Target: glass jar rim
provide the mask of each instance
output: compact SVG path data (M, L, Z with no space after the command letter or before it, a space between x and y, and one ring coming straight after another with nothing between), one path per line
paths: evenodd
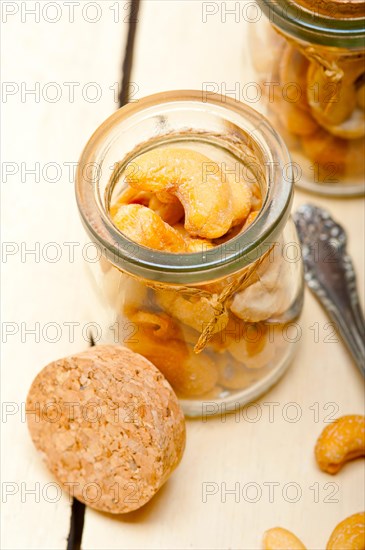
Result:
M250 107L234 99L218 94L212 94L204 99L201 90L178 90L159 93L144 97L119 109L103 122L90 138L83 151L78 166L76 176L76 198L82 221L89 235L112 263L122 270L143 278L177 284L188 284L221 278L237 271L250 264L272 247L279 237L289 217L293 193L293 171L290 156L285 144L266 118ZM158 116L158 109L170 105L174 109L186 107L206 109L231 122L231 119L257 143L268 160L265 169L267 181L267 194L259 214L253 223L243 232L226 242L204 252L177 254L149 249L130 240L117 229L103 206L99 185L98 169L92 179L85 177L85 168L92 163L100 167L113 138L125 122L140 114ZM286 178L282 177L285 169Z
M298 39L314 44L333 47L342 47L348 49L364 49L365 44L364 40L365 36L365 18L361 17L351 18L352 17L334 18L311 11L302 5L292 0L256 0L262 11L269 19L272 24L284 32Z

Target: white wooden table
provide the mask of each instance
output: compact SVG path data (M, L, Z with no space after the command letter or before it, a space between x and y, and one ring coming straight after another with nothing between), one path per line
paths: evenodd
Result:
M3 134L2 153L3 290L2 319L2 494L3 512L2 549L65 549L69 530L70 504L68 496L56 494L51 477L31 443L24 419L24 401L33 377L48 361L87 348L88 323L97 321L93 313L93 299L84 282L82 247L85 240L75 204L72 171L84 144L93 131L117 106L115 95L121 76L121 66L127 37L129 1L78 2L72 7L66 2L2 2L2 72L3 86L2 121ZM294 531L310 549L323 549L334 526L345 517L364 508L364 462L359 460L346 466L335 478L318 471L313 456L314 442L327 421L345 413L365 413L362 381L342 343L329 340L328 318L308 291L302 321L301 349L293 365L281 382L241 415L207 421L187 421L188 443L181 466L152 502L139 511L120 518L86 509L82 549L260 549L263 531L278 524ZM201 89L204 82L216 82L222 91L234 89L237 81L242 86L253 78L247 65L246 24L241 14L246 2L210 2L215 14L203 20L204 1L198 0L143 0L140 8L131 80L134 99L158 91L183 88ZM295 207L309 200L327 208L345 227L359 282L364 280L364 205L362 199L344 200L323 199L296 192ZM241 15L222 17L223 3L227 9L239 4ZM38 4L39 18L28 12ZM319 336L314 338L313 323L318 323Z

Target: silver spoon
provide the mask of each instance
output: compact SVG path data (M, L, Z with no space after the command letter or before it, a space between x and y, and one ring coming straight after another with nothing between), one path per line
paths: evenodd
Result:
M316 206L307 204L300 207L293 216L302 246L302 252L305 270L305 279L309 288L316 296L335 324L361 373L365 376L365 320L359 301L356 284L356 276L352 262L346 250L347 238L344 229L332 219L328 212Z

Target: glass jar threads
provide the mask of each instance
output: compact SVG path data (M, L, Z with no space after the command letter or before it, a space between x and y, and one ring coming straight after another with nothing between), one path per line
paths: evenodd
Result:
M301 312L303 296L303 281L300 249L290 213L293 188L290 158L284 144L266 120L250 108L223 96L215 96L203 102L201 92L182 91L156 94L122 108L102 124L86 145L79 164L76 185L78 206L87 231L101 251L101 260L95 267L93 275L100 301L99 322L109 329L103 340L122 343L152 361L162 372L178 394L187 415L202 415L205 402L214 402L218 410L230 410L255 398L279 379L291 361L298 342L290 334L290 325L296 322Z

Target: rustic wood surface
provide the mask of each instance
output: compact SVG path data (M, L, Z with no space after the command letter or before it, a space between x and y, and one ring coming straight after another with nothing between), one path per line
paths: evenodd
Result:
M59 1L61 17L56 23L48 22L56 13L41 14L39 23L21 10L34 2L3 2L2 76L8 87L2 104L3 164L2 205L3 237L2 372L2 492L3 514L2 545L3 549L65 549L71 509L67 495L56 498L51 478L32 445L24 421L23 406L30 383L41 367L54 359L88 347L88 323L96 321L92 295L85 282L82 244L86 241L76 208L70 163L76 163L83 146L95 128L118 106L116 94L127 37L129 2L96 2L101 14L98 22L85 21L84 0L75 9L74 22L69 22L69 8ZM239 416L187 422L188 440L183 463L153 501L141 510L121 518L86 510L82 549L260 549L263 531L277 525L292 529L311 550L323 549L334 526L343 518L364 508L364 462L360 460L348 465L335 478L318 471L313 455L315 441L326 422L342 414L364 413L364 395L362 381L342 343L331 332L326 315L308 291L301 323L302 334L300 350L293 364L280 383ZM221 18L222 2L209 2L219 11L203 22L203 3L199 0L143 0L139 12L130 88L134 99L159 91L183 88L201 89L205 82L216 82L224 92L253 79L247 55L247 25L242 16ZM309 201L328 209L347 231L350 251L360 283L364 280L364 204L362 199L333 200L296 192L295 207ZM52 96L51 82L57 83L63 94L57 102L47 100ZM4 4L17 6L19 11L4 18ZM24 93L39 83L39 101ZM32 167L39 162L39 178L24 172ZM94 103L91 83L95 83L102 96ZM60 169L59 180L52 183L56 171L46 163L57 163ZM69 82L76 82L74 102L70 101ZM99 14L90 6L85 16L92 21ZM74 262L70 257L70 242L76 243ZM70 323L75 323L74 339L69 337ZM40 336L25 332L35 327ZM358 285L364 302L363 284ZM312 329L317 322L318 336Z

